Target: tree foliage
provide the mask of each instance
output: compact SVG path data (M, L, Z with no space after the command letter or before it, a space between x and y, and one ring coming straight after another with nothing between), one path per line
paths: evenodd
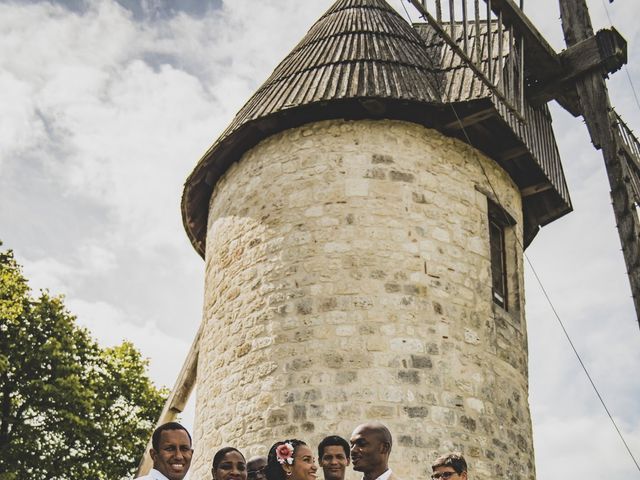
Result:
M0 480L39 480L118 479L130 477L142 455L151 431L163 405L166 392L156 388L146 375L147 363L133 345L127 342L113 348L101 348L86 330L77 325L75 317L66 310L62 299L43 291L34 299L20 267L14 258L12 251L0 251Z

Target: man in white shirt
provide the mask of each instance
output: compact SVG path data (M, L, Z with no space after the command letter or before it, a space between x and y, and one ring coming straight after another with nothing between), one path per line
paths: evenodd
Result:
M363 473L363 480L399 480L388 467L388 461L392 446L392 437L390 432L386 426L379 422L370 422L358 426L353 432L350 439L351 451L351 459L354 470L358 471Z
M185 427L175 422L170 422L162 425L155 430L152 436L152 446L150 453L153 463L153 467L147 476L140 477L140 480L182 480L186 475L189 469L193 453L191 436Z

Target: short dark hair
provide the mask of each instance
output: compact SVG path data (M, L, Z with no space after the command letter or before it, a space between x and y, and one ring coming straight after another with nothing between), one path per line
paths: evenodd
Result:
M157 451L159 447L161 435L163 431L178 430L182 430L186 432L189 438L190 446L192 443L192 439L190 434L186 428L182 425L176 422L168 422L156 428L152 435L152 448Z
M282 466L278 461L276 454L276 450L281 444L289 443L293 448L294 457L297 450L300 445L306 445L306 442L296 439L287 439L273 444L269 451L267 458L267 464L265 468L265 474L268 480L286 480L287 477Z
M318 459L321 460L323 456L325 448L329 446L341 446L345 453L346 458L350 460L350 447L348 442L343 438L339 436L335 435L325 437L319 444L318 447Z
M238 453L245 459L244 455L239 450L234 447L227 446L229 447L224 447L218 450L215 454L213 458L212 467L212 471L215 471L227 453L234 451Z
M460 474L467 471L467 464L464 458L460 452L455 452L444 455L437 458L432 465L432 469L434 470L438 467L448 466L453 468L457 474Z

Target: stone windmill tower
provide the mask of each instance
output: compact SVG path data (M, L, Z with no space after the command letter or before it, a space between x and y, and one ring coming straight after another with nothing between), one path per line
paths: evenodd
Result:
M222 445L233 444L249 454L264 453L273 440L294 436L314 444L327 433L347 436L358 422L374 418L388 424L395 438L392 466L401 478L424 478L435 455L457 448L472 460L474 478L535 479L527 374L527 345L523 295L523 252L540 227L572 210L546 106L532 107L523 96L519 43L490 20L470 26L451 24L451 36L474 43L478 64L486 66L491 81L461 61L432 25L410 26L383 0L337 0L238 113L230 126L205 154L186 183L182 205L184 222L189 238L206 263L206 289L202 326L191 356L197 389L195 440L198 447L190 478L208 479L212 453Z

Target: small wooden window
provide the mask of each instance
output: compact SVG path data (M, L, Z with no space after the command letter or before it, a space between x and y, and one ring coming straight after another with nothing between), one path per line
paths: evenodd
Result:
M516 223L513 217L504 209L490 199L488 199L488 211L490 250L492 287L492 296L494 303L507 310L509 294L508 287L509 270L506 239L511 238L512 232L512 228Z
M505 227L494 217L490 215L489 222L490 245L491 261L492 285L492 294L494 302L506 310L507 308L507 273L506 262L505 239Z

